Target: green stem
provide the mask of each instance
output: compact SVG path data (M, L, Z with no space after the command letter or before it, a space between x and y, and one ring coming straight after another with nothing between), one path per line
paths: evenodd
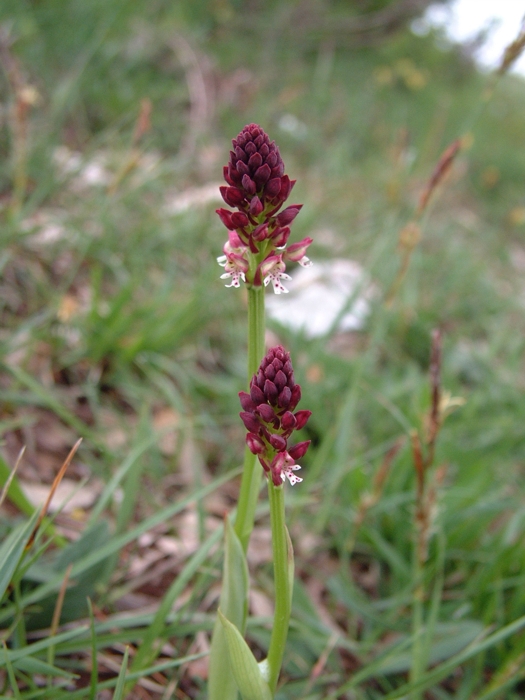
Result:
M288 537L285 522L284 485L275 486L270 477L268 484L272 538L273 562L274 566L275 608L271 639L267 660L269 668L269 687L275 693L283 658L288 631L291 607L292 578L289 573L292 563L289 559Z
M244 466L240 490L234 529L242 544L244 551L246 552L253 527L257 502L259 494L263 470L256 458L246 447L244 461ZM248 382L257 372L265 351L265 316L264 287L250 287L248 291Z

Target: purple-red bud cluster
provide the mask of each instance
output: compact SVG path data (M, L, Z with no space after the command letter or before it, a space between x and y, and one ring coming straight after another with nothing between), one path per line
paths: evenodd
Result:
M229 240L224 247L224 255L217 259L225 269L222 279L231 278L230 286L238 287L241 279L256 287L272 282L275 293L287 292L280 280L290 278L285 272L287 261L298 262L305 267L311 263L304 253L312 242L312 238L306 238L295 244L295 251L285 249L290 233L290 226L302 207L299 203L291 205L279 213L282 206L288 198L295 183L284 172L284 164L277 147L260 126L249 123L232 142L233 146L228 163L224 168L224 177L228 185L220 188L224 202L238 211L233 212L223 208L218 209L217 213L229 232ZM250 256L257 256L256 266L250 265ZM232 244L232 232L236 233L235 244ZM265 264L270 258L272 265Z
M289 353L281 346L276 346L268 351L261 364L257 373L250 382L250 392L240 392L239 397L243 411L239 414L247 430L246 443L251 452L257 455L261 464L276 486L280 485L287 477L292 484L302 480L293 473L301 467L295 461L303 457L309 447L310 441L303 441L288 448L288 441L294 431L299 430L305 426L311 414L309 410L294 411L301 397L301 390L299 385L295 383L293 369Z
M229 187L221 187L221 194L228 205L248 211L256 217L270 204L274 209L278 209L288 197L295 181L291 181L284 173L284 164L277 146L257 124L251 124L246 126L232 142L233 147L228 165L224 167L223 174Z

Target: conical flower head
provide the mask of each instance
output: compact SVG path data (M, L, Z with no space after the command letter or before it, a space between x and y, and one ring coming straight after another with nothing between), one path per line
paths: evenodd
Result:
M233 146L228 163L224 168L224 177L228 186L219 187L225 203L237 211L220 208L216 210L222 222L227 229L230 240L224 247L224 254L216 259L225 270L220 279L228 279L227 287L239 287L241 282L245 282L249 288L267 286L271 283L275 293L280 294L289 292L282 282L292 279L286 271L287 262L297 262L304 267L311 264L305 253L312 240L308 237L299 242L287 247L291 226L301 208L302 204L293 204L281 210L295 183L284 172L284 164L277 147L260 126L252 123L246 126L232 142ZM235 245L230 241L233 234L236 239Z
M258 372L251 382L251 394L259 390L268 404L278 410L294 410L301 396L299 385L295 385L293 369L289 353L281 346L276 346L268 351L262 361Z
M302 480L293 473L301 467L295 463L307 452L310 441L305 441L289 448L288 441L294 431L299 430L305 425L311 414L308 410L293 412L301 396L300 386L295 383L290 354L281 346L276 346L268 351L262 361L258 371L253 377L250 383L250 393L240 392L239 397L243 409L240 416L248 432L246 439L248 447L252 453L257 455L261 464L277 487L287 478L293 484Z
M228 164L224 169L224 175L226 182L231 186L221 188L222 195L227 204L257 216L270 204L272 208L279 208L289 195L293 185L288 176L284 175L284 164L278 148L261 127L253 123L246 126L232 142L233 146Z

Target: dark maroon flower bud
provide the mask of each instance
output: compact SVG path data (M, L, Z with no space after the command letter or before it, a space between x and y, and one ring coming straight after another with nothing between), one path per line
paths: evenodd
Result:
M291 392L290 388L286 386L280 393L277 402L279 407L287 410L290 406L291 396Z
M243 391L239 392L239 397L241 405L244 411L252 412L256 409L256 404L252 400L249 394Z
M269 440L270 444L278 451L282 451L286 449L287 443L286 439L280 435L276 434L271 434Z
M254 152L250 157L248 161L248 167L251 173L255 173L261 166L263 162L263 156L258 152Z
M281 426L283 430L287 432L295 429L297 422L294 414L287 410L281 417Z
M308 449L311 442L312 441L308 440L297 444L290 448L288 450L289 455L295 460L301 459L306 453Z
M268 223L263 223L255 228L252 234L252 238L257 241L261 241L265 240L268 236Z
M266 379L263 368L262 364L258 371L256 381L259 388L264 389L264 386Z
M295 384L292 389L291 394L290 407L289 405L290 410L294 410L301 398L301 390L300 385L296 384Z
M263 164L254 172L253 178L259 190L263 187L268 180L271 174L271 169L267 164Z
M297 422L296 426L296 430L302 429L306 424L308 420L311 415L311 411L307 410L300 410L295 413L295 418Z
M256 433L259 431L260 425L257 419L253 413L247 412L240 412L240 416L245 426L249 432Z
M276 371L273 365L274 364L270 364L265 368L264 373L265 377L270 380L273 381L275 377L276 373Z
M253 454L258 455L263 453L265 449L265 445L262 439L255 434L250 432L248 432L246 436L246 443L249 449Z
M256 411L261 417L265 423L269 423L273 424L276 420L276 416L274 411L272 407L266 403L262 403L257 406Z
M275 405L278 397L279 392L275 384L269 380L265 380L264 393L267 401L271 404Z
M282 228L279 227L273 231L272 238L273 244L278 248L285 246L287 242L290 235L290 228L286 227Z
M242 212L234 212L231 216L231 222L234 228L242 228L246 226L250 223L247 215Z
M235 162L234 157L244 162L248 162L248 156L242 147L246 143L243 139L238 137L237 140L233 139L232 143L235 149L235 154L230 150L230 155L232 158L232 162Z
M219 216L222 222L228 230L232 230L235 228L232 224L232 214L230 211L222 208L216 210L216 212Z
M267 182L264 191L265 196L269 199L273 199L280 193L281 189L281 178L273 178Z
M289 196L293 188L296 183L296 180L290 180L288 176L284 175L281 179L281 190L279 194L279 198L281 202L284 202Z
M276 386L278 391L281 392L283 388L287 385L287 377L285 373L280 369L276 372L274 379L273 380L273 381Z
M256 195L251 198L249 209L251 215L255 217L259 216L263 210L263 205L259 197Z
M229 171L230 171L230 167L231 166L227 165L223 167L223 176L225 180L229 185L234 186L235 184L234 180L231 177Z
M235 170L229 168L230 176L238 185L242 181L242 177L249 174L250 170L247 164L240 160L236 164Z
M244 198L242 192L238 189L234 187L229 187L221 186L220 189L221 194L225 202L230 206L236 207L241 204Z
M254 195L256 191L256 185L254 181L248 176L250 175L245 174L242 178L242 186L246 192L250 195Z
M299 212L303 205L302 204L298 205L289 206L276 216L277 222L280 226L285 226L290 224L295 218Z
M250 385L250 396L252 400L256 406L266 402L266 398L264 393L255 382L252 381Z

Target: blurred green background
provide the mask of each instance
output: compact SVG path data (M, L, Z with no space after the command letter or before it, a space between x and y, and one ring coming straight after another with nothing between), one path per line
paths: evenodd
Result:
M314 237L309 255L315 262L349 258L361 264L375 287L370 316L361 330L312 338L269 321L273 336L290 349L303 392L302 406L314 412L306 431L314 446L305 461L303 486L292 495L292 528L309 530L318 544L298 550L298 568L305 581L315 575L317 551L329 552L334 561L328 608L335 621L343 609L353 621L346 629L350 636L363 611L352 610L340 571L359 504L387 450L413 428L423 433L430 400L428 373L431 331L443 331L443 389L466 402L448 418L439 437L435 464L447 466L435 528L446 537L445 587L440 618L504 624L523 612L523 550L517 546L525 526L522 481L525 458L524 346L525 182L525 86L522 78L479 73L468 56L434 29L422 37L409 28L428 3L326 0L147 0L4 0L1 7L0 146L1 247L0 416L5 461L12 464L22 444L28 445L22 477L49 484L76 436L85 437L74 478L92 475L106 481L131 450L149 440L127 502L128 519L138 518L240 463L243 443L237 394L246 384L245 293L224 288L217 263L226 233L213 209L222 205L217 194L231 141L246 123L258 122L278 144L290 177L298 179L290 202L305 204L293 227L291 240ZM399 632L409 586L414 469L406 441L351 553L353 565L379 567L359 634L370 650L383 638L378 609ZM422 236L392 304L384 303L402 263L399 234L411 218L442 151L457 137L464 145L421 220ZM306 678L318 652L293 634L288 675ZM520 638L486 661L491 672L513 661L525 642ZM340 659L328 667L338 683L347 672ZM471 689L482 686L483 665L474 668Z

